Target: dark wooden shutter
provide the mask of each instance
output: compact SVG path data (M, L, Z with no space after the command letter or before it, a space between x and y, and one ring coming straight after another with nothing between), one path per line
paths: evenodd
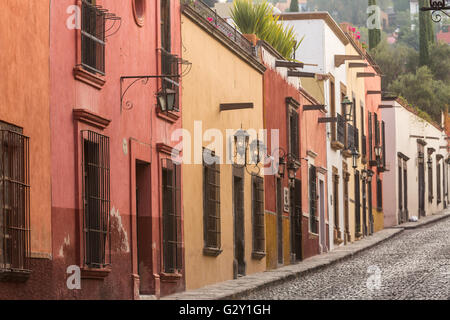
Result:
M382 158L383 168L386 168L386 156L385 139L385 123L383 120L381 123L381 131L382 137L381 135L382 151Z
M313 233L317 233L317 222L316 218L317 206L317 182L316 167L312 165L311 164L309 171L309 175L310 181L309 185L310 189L310 222L311 230Z
M437 203L439 204L441 201L441 179L440 174L441 176L441 170L439 161L436 161L436 176L437 194Z
M369 112L368 117L368 131L369 147L368 145L369 151L369 161L372 161L373 159L373 132L372 117L372 113Z
M211 151L205 149L204 153L209 151L210 159L214 161L203 162L203 179L204 185L203 189L204 213L204 244L206 248L220 249L221 245L220 206L220 165L219 159L216 158Z
M182 233L181 210L181 165L176 164L174 165L175 171L175 184L174 182L175 190L175 211L176 217L175 215L176 233L176 266L177 270L182 270L183 266L183 252Z
M291 152L298 160L299 156L299 125L298 127L299 118L298 113L294 111L292 111L290 117L290 130Z
M253 252L257 253L261 253L265 252L265 239L264 208L264 181L262 177L258 176L252 176L252 193L253 225Z
M163 268L165 273L174 273L182 269L182 249L181 202L181 169L180 165L176 164L170 159L161 159L162 177L162 196L163 200L162 207L163 231L163 258L164 264Z
M355 171L355 181L354 185L355 191L355 230L356 234L360 234L361 232L361 200L360 179L360 175L359 171Z
M382 211L383 207L382 202L382 181L378 176L377 178L377 209L380 211Z

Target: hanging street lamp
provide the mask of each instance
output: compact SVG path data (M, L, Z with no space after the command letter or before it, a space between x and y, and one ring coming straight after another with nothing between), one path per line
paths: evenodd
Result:
M345 112L345 118L346 122L351 122L353 118L353 114L352 116L353 110L353 106L354 108L352 101L351 102L347 96L346 95L344 99L341 103L343 112Z
M267 149L263 142L257 139L252 141L250 144L250 134L245 130L239 128L232 137L234 142L234 160L232 164L234 167L241 168L245 168L249 174L254 175L259 175L260 169L259 165L265 157ZM250 160L249 162L248 155L250 153ZM239 156L242 159L239 162ZM249 170L252 165L253 169Z
M352 149L352 159L353 163L352 165L353 169L356 169L357 167L357 160L359 156L359 154L354 146Z

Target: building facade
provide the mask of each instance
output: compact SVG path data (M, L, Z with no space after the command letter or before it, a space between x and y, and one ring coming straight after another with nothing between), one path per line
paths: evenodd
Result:
M299 38L303 40L296 54L296 59L305 63L303 71L307 73L302 79L302 86L313 98L326 107L327 113L321 116L322 125L326 130L326 164L324 174L328 182L326 191L328 195L325 202L329 212L328 229L329 247L324 249L331 249L344 243L347 217L349 213L349 190L347 178L350 170L344 157L343 152L346 146L346 124L344 111L341 104L345 97L347 90L347 72L345 63L336 63L336 58L345 56L349 41L344 32L327 12L309 12L307 13L286 13L280 16L280 20L287 24L294 26ZM308 131L304 134L311 140L312 134Z
M185 289L181 194L181 166L172 161L175 143L171 139L171 133L181 126L180 75L180 3L166 0L151 2L139 0L108 3L98 0L60 0L47 5L9 1L6 6L2 37L18 39L2 61L18 89L27 86L30 94L2 88L9 98L20 97L21 101L1 108L1 120L7 122L5 138L11 139L9 132L19 139L13 145L22 147L20 152L12 156L11 161L30 161L20 172L14 172L25 191L22 195L23 203L14 205L23 212L31 213L31 252L18 260L31 260L31 274L22 291L0 290L9 297L36 299L135 299L165 295ZM23 30L23 36L17 37L17 30ZM20 269L6 259L11 268ZM34 52L31 60L27 52Z
M183 189L183 196L186 263L186 288L192 289L266 270L266 260L264 210L264 173L256 165L257 161L250 162L259 145L253 145L258 141L265 143L263 117L263 75L266 68L258 60L252 44L240 34L235 37L226 21L214 15L213 11L200 1L184 5L182 17L183 59L191 61L192 67L183 82L183 106L188 112L183 113L183 175L184 181L189 181L189 187ZM247 148L243 145L242 155L233 139L237 132L250 134Z
M50 171L50 153L49 88L50 84L49 63L49 1L36 2L30 1L9 0L2 2L0 16L0 42L2 46L0 53L0 65L2 72L0 83L0 258L0 299L28 299L34 297L43 297L46 293L41 293L42 273L47 272L52 254L52 241Z
M409 106L406 102L399 98L383 99L382 118L386 123L386 134L389 138L386 142L386 153L387 161L391 163L391 170L385 173L383 192L385 203L385 227L393 226L407 221L414 216L420 218L433 214L444 209L448 203L448 158L446 134L444 129L437 123L423 119L418 115L416 110Z

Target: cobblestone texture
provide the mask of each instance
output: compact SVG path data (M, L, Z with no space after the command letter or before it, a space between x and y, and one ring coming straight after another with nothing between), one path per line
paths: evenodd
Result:
M242 299L273 299L292 300L315 299L349 300L354 299L439 299L450 300L450 219L446 219L418 229L408 229L394 238L389 240L354 257L313 272L301 275L297 278L279 285L262 289L242 297Z

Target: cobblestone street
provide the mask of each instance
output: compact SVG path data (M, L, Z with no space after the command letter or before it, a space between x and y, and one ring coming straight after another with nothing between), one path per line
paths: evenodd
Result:
M411 230L405 230L402 234L360 254L355 257L302 276L297 279L272 287L268 287L244 297L244 299L272 299L276 300L329 299L345 300L352 299L387 299L391 300L400 299L450 299L450 219L446 219L434 224Z

